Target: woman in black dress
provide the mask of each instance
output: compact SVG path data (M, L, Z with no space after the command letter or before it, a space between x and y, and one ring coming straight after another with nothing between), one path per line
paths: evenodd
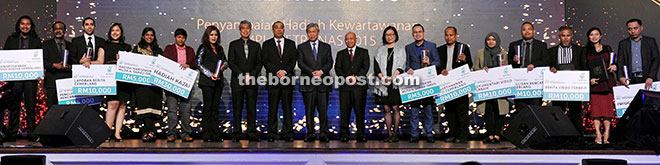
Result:
M106 96L107 104L107 111L105 117L105 121L109 128L113 129L113 125L115 126L114 133L114 138L118 141L122 140L120 133L122 128L125 115L125 111L127 106L127 102L132 96L133 88L131 84L121 82L117 82L117 95L110 95ZM118 57L118 52L121 51L131 52L131 46L125 43L125 38L123 32L123 26L119 23L113 23L110 28L105 45L101 46L98 51L98 57L96 61L91 61L87 60L83 61L82 65L89 67L90 64L116 64Z
M135 85L136 87L134 91L135 98L136 120L141 121L144 125L141 130L142 134L142 142L151 142L155 141L155 123L162 118L162 104L163 90L157 86L141 85ZM136 53L151 56L157 56L163 54L162 49L158 45L154 29L150 27L143 28L141 41L133 49L133 53Z

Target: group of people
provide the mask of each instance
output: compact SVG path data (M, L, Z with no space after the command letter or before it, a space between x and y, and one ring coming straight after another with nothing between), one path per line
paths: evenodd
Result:
M596 27L588 31L589 40L585 48L573 43L573 30L566 25L559 29L560 44L548 49L546 43L534 38L535 31L532 23L526 22L521 25L521 39L510 43L507 50L502 47L499 35L492 31L484 37L484 48L478 50L473 61L468 44L457 42L458 28L451 26L444 29L446 44L436 47L435 43L425 40L425 30L421 24L415 24L412 28L413 43L406 45L398 44L399 36L396 28L391 26L384 29L380 46L372 63L367 49L356 46L356 33L348 32L345 36L346 49L339 50L333 60L331 45L319 40L320 29L316 23L306 25L307 41L297 45L294 41L284 37L284 22L278 21L272 24L273 38L267 40L261 44L250 39L252 24L248 21L240 21L240 38L230 42L226 54L221 44L220 30L214 26L206 27L199 47L195 50L186 44L187 32L183 29L176 29L173 37L174 43L160 49L154 28L147 27L143 30L140 42L133 47L125 42L124 30L121 23L113 23L108 31L106 40L95 34L96 24L93 18L85 18L82 22L83 35L73 38L70 42L63 39L67 25L59 21L52 24L53 38L42 43L35 32L33 20L26 15L18 19L15 32L7 38L4 49L43 49L45 71L45 84L48 107L57 103L55 79L71 78L71 65L115 64L120 57L118 51L125 51L152 56L162 55L180 64L181 69L189 68L201 71L198 83L203 95L202 128L202 139L207 142L222 141L218 118L220 101L224 86L224 70L231 69L230 83L233 118L232 142L237 142L242 139L261 141L256 122L258 85L250 82L255 81L264 67L267 74L281 79L295 76L317 79L328 77L333 68L337 76L349 80L367 76L369 69L373 67L373 75L383 81L390 81L402 74L414 74L415 70L434 65L438 73L446 76L450 70L466 64L474 70L484 70L505 65L532 70L537 67L547 66L554 72L561 70L590 70L589 63L607 61L608 80L591 79L591 113L597 132L596 143L608 143L610 121L613 117L613 102L612 87L618 84L646 83L647 89L656 78L658 67L658 49L654 38L640 35L643 29L641 20L631 19L626 24L630 37L620 41L615 62L609 64L611 47L601 43L602 32ZM105 121L108 127L115 130L112 138L121 141L121 129L128 101L133 100L137 119L144 123L142 141L155 141L155 121L162 117L162 97L164 93L167 110L167 142L174 142L178 136L185 142L192 142L190 122L191 107L188 99L156 87L117 82L117 95L106 96L107 106ZM418 142L423 135L429 143L435 142L432 131L434 122L433 111L436 105L432 97L403 104L397 85L373 85L376 103L382 105L388 136L385 142L398 142L401 109L405 106L410 107L410 142ZM266 85L268 101L267 141L272 142L279 139L289 142L294 141L292 105L295 83ZM322 141L327 143L330 139L328 124L328 99L333 87L329 84L317 84L301 83L299 89L304 103L307 133L304 142ZM341 143L351 140L350 119L353 112L357 131L354 138L357 142L366 142L365 127L366 100L368 85L364 84L347 83L339 86L340 120L339 131ZM35 126L35 104L37 85L36 80L6 82L11 96L1 97L12 102L5 107L9 110L8 136L4 141L13 140L17 133L20 102L25 101L28 133L32 133ZM464 143L468 141L469 103L468 95L442 104L449 124L449 137L446 142ZM488 137L482 141L488 143L498 143L504 124L504 116L509 112L510 102L505 98L478 102L477 113L484 115ZM582 102L551 102L556 106L560 106L578 129L582 128ZM530 105L542 105L541 98L528 99L515 99L515 108L523 110ZM244 135L241 127L243 109L247 113L247 130ZM281 104L283 116L281 132L277 127L279 120L278 110ZM65 50L70 52L66 64L62 61ZM318 135L315 128L315 113L319 122ZM623 66L627 66L630 77L624 75ZM295 74L295 65L301 70L300 75ZM604 134L599 130L602 122L605 129ZM420 111L423 125L420 133Z

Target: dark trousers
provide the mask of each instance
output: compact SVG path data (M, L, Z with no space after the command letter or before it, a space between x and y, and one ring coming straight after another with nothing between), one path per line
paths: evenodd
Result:
M489 100L485 101L485 110L484 119L486 124L485 125L486 130L487 130L486 134L489 135L500 135L501 132L504 124L504 115L500 115L499 112L499 108L497 99L491 99L493 100Z
M469 101L467 96L464 96L448 102L444 104L446 113L446 117L449 124L450 131L449 132L450 136L463 140L467 140L469 132L468 131L469 118L468 113L468 107Z
M303 100L305 107L307 131L307 136L315 136L315 129L314 117L316 112L318 112L319 123L320 127L320 134L319 132L320 137L327 137L329 133L328 126L328 115L327 113L329 92L321 92L317 90L314 90L310 92L302 92Z
M8 82L7 86L8 85L14 85L11 89L11 94L5 97L12 97L7 99L10 103L6 106L9 111L8 135L10 138L16 136L18 132L20 121L21 102L24 102L26 113L26 120L27 132L31 134L35 127L36 123L35 115L36 99L37 85L38 87L37 81L31 80L25 81L18 81ZM3 113L0 113L0 119L4 119L4 110Z
M204 139L213 139L220 138L219 119L218 121L219 109L219 104L221 99L222 91L222 87L216 87L200 86L201 90L202 90L203 100L204 105L202 113L202 128L203 132L202 137Z
M242 135L241 124L242 119L243 105L245 104L247 115L247 134L249 138L258 138L258 134L256 130L256 109L257 93L257 89L242 88L244 89L232 89L232 94L233 116L233 132L234 136Z
M583 127L582 122L583 124L582 102L568 101L557 101L552 103L553 106L558 106L560 107L562 111L566 111L567 107L568 108L567 115L571 122L581 134L582 130L583 132Z
M46 95L46 105L49 109L52 105L58 105L58 100L57 91L55 87L46 87L45 91Z
M278 114L280 102L281 101L283 117L282 128L282 134L284 138L294 138L292 112L292 103L293 89L284 89L280 87L277 87L273 89L268 89L268 118L267 120L269 137L276 138L278 130L277 128L279 119L279 115Z
M345 137L350 137L350 131L349 127L351 116L351 111L353 110L355 117L355 121L357 130L356 135L359 137L365 137L365 117L366 95L366 90L359 90L358 89L354 90L340 91L339 95L340 113L340 124L339 129L340 136Z

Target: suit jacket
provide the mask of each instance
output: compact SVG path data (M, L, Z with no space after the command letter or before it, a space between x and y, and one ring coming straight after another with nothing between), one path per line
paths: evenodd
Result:
M452 69L455 68L459 67L463 65L468 64L469 67L472 68L473 64L469 47L465 44L459 42L455 42L457 43L454 43L454 50L452 56ZM447 53L448 46L449 45L445 44L437 48L437 50L439 54L440 60L440 64L437 68L436 70L439 71L446 69L447 65L447 58L448 54ZM466 60L464 62L462 61L458 61L459 50L462 44L463 46L463 52L466 56Z
M223 49L220 45L216 49L217 54L213 52L212 48L207 44L203 44L198 47L197 52L196 65L201 73L198 83L199 86L219 87L220 88L224 87L224 81L223 74L224 70L220 70L218 74L219 80L212 80L211 77L215 72L219 60L222 60L224 62L228 62Z
M414 70L422 68L421 64L422 60L422 57L418 54L415 43L413 41L413 43L406 45L405 48L407 57L406 60L406 67L405 71L409 71L407 70L412 69ZM440 58L438 52L436 48L436 44L432 42L428 41L425 40L422 46L424 49L430 51L430 54L426 54L429 58L431 63L429 66L434 65L436 66L436 70L439 68L441 59Z
M197 65L196 60L195 50L191 47L187 45L186 46L186 64L190 65L190 68L193 69L197 69ZM175 44L171 44L166 46L163 52L163 56L167 58L176 62L178 59L177 49Z
M572 58L571 63L574 67L573 71L574 70L589 70L589 67L587 63L586 54L586 50L582 47L575 44L571 44ZM548 50L548 55L550 58L550 67L555 67L556 69L561 70L559 67L558 57L559 45L553 47Z
M323 78L330 75L330 71L333 67L333 60L330 45L321 41L318 42L317 59L314 58L313 51L309 40L298 45L298 65L301 71L301 78L305 77L310 78L310 83L313 76L312 72L316 70L322 70L323 74L320 76ZM316 86L309 84L304 86L302 81L298 89L302 92L311 92L315 90L319 90L321 92L331 92L332 90L331 85L320 85Z
M532 54L531 65L532 63L535 67L544 66L549 66L551 62L550 61L547 51L547 44L541 41L534 39L533 38L532 45ZM522 46L523 41L522 39L509 43L509 50L508 63L512 65L513 68L521 68L521 67L525 68L528 66L520 66L522 65L522 61L520 65L516 62L513 62L513 58L514 56L519 54L517 51L517 46L521 44L521 50L523 45ZM522 60L522 55L519 55L519 59Z
M642 36L641 49L643 76L644 79L650 78L657 81L657 76L659 64L659 53L658 49L657 44L654 38L646 36ZM620 41L618 46L618 50L616 55L617 61L617 70L619 78L625 78L623 67L624 65L627 66L630 78L632 78L632 67L631 65L632 61L631 38L627 38Z
M368 70L369 72L369 67L370 63L368 50L360 47L355 46L353 61L351 61L349 51L348 53L348 48L342 50L337 53L335 62L335 72L337 76L346 77L353 75L360 77L366 77ZM339 91L364 90L369 89L366 83L363 85L357 85L359 84L352 85L344 84L339 87Z
M73 59L74 59L72 64L80 64L79 60L81 59L84 53L86 53L87 48L87 44L85 41L84 35L76 37L71 40L72 46L70 50L70 54ZM98 60L97 59L97 55L99 48L105 45L106 40L102 38L95 35L94 34L95 40L95 49L92 61Z
M235 90L244 88L257 89L257 84L253 85L241 86L239 82L239 77L242 73L244 75L248 74L252 77L256 78L260 73L262 68L261 49L260 44L254 41L250 40L247 41L248 49L248 55L247 59L244 51L244 47L245 41L240 38L229 43L228 62L228 67L232 70L230 87L231 86L232 90Z
M69 69L57 69L53 67L53 63L58 63L63 61L63 52L59 52L58 46L54 38L46 41L43 44L44 67L46 68L44 85L48 88L55 88L56 86L55 80L65 78L72 78L72 71ZM71 46L71 42L64 40L65 44L65 49L70 51ZM79 61L72 58L70 53L66 63L69 65L74 61Z
M6 50L13 50L20 49L19 46L19 37L22 37L19 35L13 34L9 36L8 36L4 45L3 49ZM42 47L42 43L40 39L40 38L33 36L28 36L29 43L28 48L31 49L41 49Z
M272 74L272 76L276 76L278 71L282 70L286 71L286 76L289 77L295 75L294 66L295 68L297 57L297 53L296 46L294 41L286 38L282 38L283 44L281 48L283 52L280 58L278 50L276 40L273 38L270 39L265 41L262 45L261 55L264 66L267 75ZM292 85L285 86L279 85L267 85L266 88L269 89L276 89L276 87L282 87L286 89L291 89L291 90L295 87L295 83L291 83Z

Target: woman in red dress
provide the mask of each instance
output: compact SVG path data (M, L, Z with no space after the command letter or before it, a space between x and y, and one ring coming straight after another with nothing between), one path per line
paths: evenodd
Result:
M608 142L611 120L614 116L614 109L613 86L616 85L616 66L610 62L610 53L614 51L610 46L601 44L601 38L602 34L600 29L594 27L589 30L587 34L589 38L586 48L588 64L603 62L607 68L606 70L608 79L602 80L598 78L593 78L593 74L590 81L591 87L590 91L591 115L594 121L594 126L596 130L596 137L595 142L598 144L607 144ZM601 135L601 123L603 123L605 130ZM591 72L594 72L593 67L590 67Z

